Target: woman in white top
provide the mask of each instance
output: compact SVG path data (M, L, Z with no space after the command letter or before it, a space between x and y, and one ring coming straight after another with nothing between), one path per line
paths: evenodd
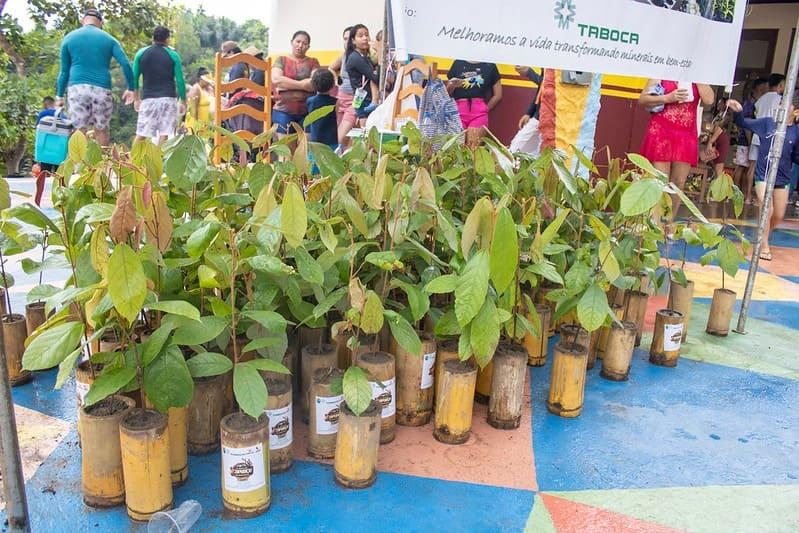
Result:
M338 88L337 101L338 141L341 146L347 145L347 135L353 128L357 121L356 112L352 105L354 95L351 85L348 71L346 67L346 49L350 34L351 27L347 27L343 33L343 39L345 52L334 61L330 69L341 82Z

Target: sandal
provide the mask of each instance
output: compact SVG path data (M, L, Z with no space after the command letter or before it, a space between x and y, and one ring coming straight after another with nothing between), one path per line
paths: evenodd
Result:
M760 254L760 260L767 261L771 261L773 258L772 253L770 252L764 252Z

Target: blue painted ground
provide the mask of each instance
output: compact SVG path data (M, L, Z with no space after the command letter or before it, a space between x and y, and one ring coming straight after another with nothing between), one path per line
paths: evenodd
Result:
M537 478L540 491L563 491L747 484L799 484L799 456L796 452L799 422L799 387L796 382L727 367L682 360L676 369L659 368L648 363L648 350L637 349L629 382L617 383L602 379L597 368L589 372L584 411L577 420L563 419L547 412L545 404L550 372L549 366L532 370L533 422Z
M197 527L192 532L260 530L276 532L317 531L365 531L379 529L415 532L439 530L442 526L451 531L522 531L533 503L533 492L505 489L463 483L449 482L380 472L375 485L367 490L349 490L338 487L333 480L332 467L309 462L296 462L288 472L272 476L273 501L270 510L262 516L246 521L223 519L219 489L220 477L219 454L189 458L189 482L175 491L175 505L194 498L203 505L203 514ZM34 510L32 528L35 532L124 531L131 527L123 506L107 510L95 510L85 507L80 497L80 466L76 435L74 430L40 468L27 487L30 508Z
M783 325L790 328L799 330L799 302L773 301L767 301L753 300L750 305L749 312L749 317ZM733 321L733 328L737 322L737 317L740 310L741 301L737 300ZM713 301L709 298L695 298L695 302L709 305Z

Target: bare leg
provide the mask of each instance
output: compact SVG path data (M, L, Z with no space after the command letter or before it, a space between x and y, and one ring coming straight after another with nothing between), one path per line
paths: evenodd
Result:
M680 162L674 162L671 166L670 181L677 186L680 190L684 191L686 182L691 168L691 164ZM681 199L676 195L673 199L673 218L677 217L681 204Z
M725 173L725 164L723 163L719 163L714 166L714 177L718 177Z
M167 141L168 137L167 135L160 135L159 138L159 145L162 145Z
M94 129L94 138L101 146L105 147L110 144L110 139L109 130L104 130Z
M744 186L745 186L744 195L745 193L745 203L751 203L752 199L752 190L754 186L754 175L755 171L756 163L755 161L750 161L750 165L747 169Z
M772 201L771 210L767 219L763 230L761 252L761 258L765 255L770 254L770 250L769 239L771 227L771 218L774 206ZM760 218L765 201L764 203L766 188L766 182L757 182L755 185L755 189L759 205L758 213Z
M662 171L666 176L670 175L671 169L671 162L653 162L653 166L658 170ZM657 220L661 220L664 218L663 213L659 212L662 210L658 208L656 215ZM664 228L668 234L670 228Z
M784 220L787 208L790 191L788 187L780 189L775 189L773 197L771 219L771 228L775 231Z
M340 145L345 146L349 144L349 139L346 135L354 128L354 123L347 118L343 118L338 128L338 141Z

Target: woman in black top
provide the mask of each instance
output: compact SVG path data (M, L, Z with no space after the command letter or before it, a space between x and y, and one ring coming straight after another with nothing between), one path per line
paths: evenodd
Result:
M369 56L370 48L370 40L369 31L362 23L351 27L347 48L346 66L354 96L352 105L359 119L367 117L376 106L378 95L379 75Z
M501 78L497 67L494 63L471 62L457 59L452 65L448 74L447 90L456 101L464 129L488 127L488 114L499 102L502 98L502 91Z

